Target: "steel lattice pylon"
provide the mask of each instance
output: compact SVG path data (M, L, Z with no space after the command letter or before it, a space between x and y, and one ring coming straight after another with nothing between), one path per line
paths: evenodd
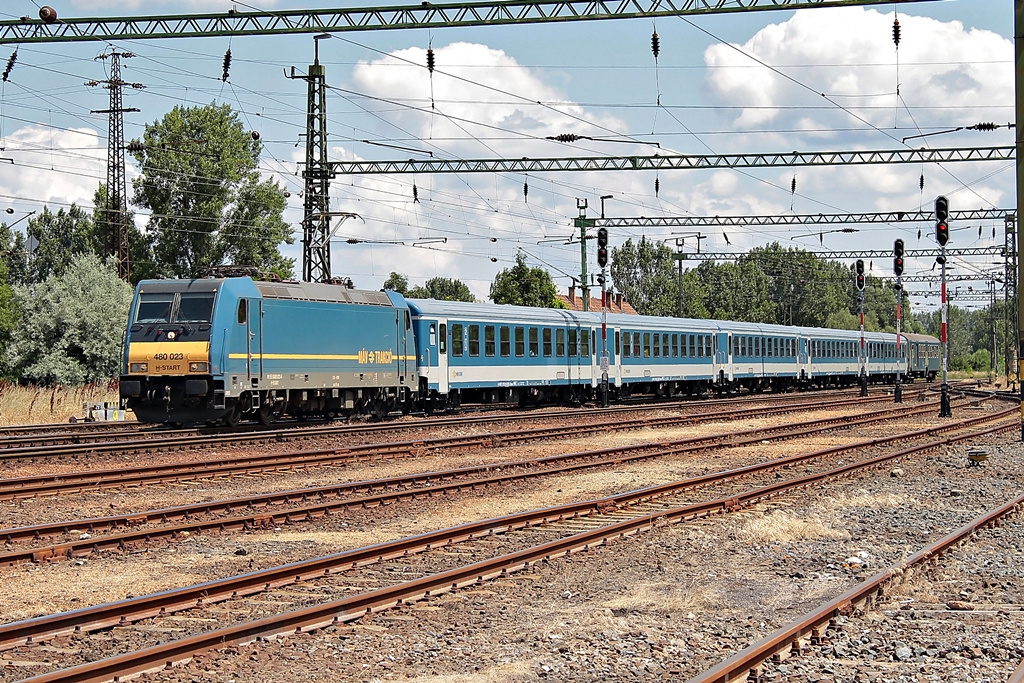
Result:
M329 185L334 173L327 163L327 129L325 68L318 61L318 40L316 43L314 64L310 65L306 76L296 76L293 69L291 77L305 79L308 85L306 158L304 173L303 248L302 280L310 282L326 282L331 280L330 227Z
M1016 232L1016 215L1007 215L1004 220L1005 232L1004 312L1006 317L1006 345L1005 356L1008 381L1016 382L1017 356L1017 346L1015 334L1019 327L1017 298L1018 292L1017 282L1018 270L1018 258Z
M102 212L102 223L104 227L104 254L117 258L119 278L127 282L130 278L130 248L126 199L126 185L123 138L123 112L139 112L139 108L122 108L122 88L126 85L141 89L141 84L126 84L121 78L120 57L131 58L133 53L113 51L100 55L96 59L111 59L110 78L104 81L92 81L89 85L103 84L110 94L110 105L108 110L93 110L92 113L108 113L108 149L106 183L106 199Z

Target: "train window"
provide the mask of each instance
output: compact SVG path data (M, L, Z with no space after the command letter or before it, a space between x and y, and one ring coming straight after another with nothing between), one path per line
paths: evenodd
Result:
M679 343L678 339L679 335L675 333L673 333L671 339L672 357L679 357Z
M569 330L568 343L568 356L571 357L578 356L578 338L577 329L573 328Z
M429 342L428 342L430 346L435 346L437 342L436 327L434 323L429 324Z
M653 338L653 357L661 357L661 333L654 333Z
M447 323L440 323L439 348L439 354L447 354Z
M136 316L136 322L141 323L169 323L174 296L174 293L149 294L145 293L141 295Z
M629 332L623 332L623 343L621 351L621 355L624 357L631 357L631 352L632 334Z
M499 331L500 353L501 357L509 357L511 354L511 341L510 328L507 326L502 326Z
M740 339L740 355L744 357L748 356L748 346L749 338L743 335Z
M407 332L411 330L412 326L411 315L407 308L405 311L405 327Z
M762 338L756 336L755 340L755 357L762 357Z
M493 326L489 325L484 327L485 356L490 357L495 356L495 327Z
M247 322L248 314L248 299L240 299L238 307L237 318L239 324L244 324Z
M643 335L643 355L645 358L649 358L652 356L652 352L651 343L652 341L650 332L644 332Z
M544 328L542 333L543 351L543 355L546 357L552 357L552 330L549 328Z
M633 356L637 358L641 358L641 333L637 332L633 332Z
M689 357L696 357L696 348L695 335L690 334L689 337Z
M537 328L530 327L529 330L529 353L531 357L537 357L539 354L539 332Z
M620 333L617 329L614 333L614 348L621 357L622 354L622 348L621 342Z
M714 356L712 337L711 335L705 335L705 345L707 352L707 356L712 357Z
M476 357L480 355L480 325L470 325L468 328L469 354L471 356Z
M525 331L523 327L515 327L515 355L522 358L525 354Z
M591 356L590 345L590 329L584 329L580 331L580 341L581 345L580 356L589 358Z
M669 337L667 333L663 334L662 341L662 356L667 358L670 354L669 347Z
M211 321L215 294L211 292L199 293L188 293L184 292L179 295L178 305L174 318L174 322L207 323Z
M451 355L455 357L461 357L463 354L463 324L451 324Z
M561 357L565 356L565 329L556 329L555 356Z

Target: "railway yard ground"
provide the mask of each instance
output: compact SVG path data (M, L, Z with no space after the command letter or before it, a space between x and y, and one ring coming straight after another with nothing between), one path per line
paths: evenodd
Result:
M953 395L953 418L938 418L938 395L919 383L905 387L903 404L880 386L863 399L851 392L768 395L601 410L550 410L439 420L409 417L355 432L304 427L238 442L214 433L184 434L197 442L144 446L177 432L145 432L130 446L81 438L76 450L54 452L13 444L0 449L0 605L0 683L25 680L294 681L462 681L745 680L806 682L1003 681L1024 679L1024 455L1019 404L991 395ZM140 480L136 468L179 463L191 469ZM73 485L76 474L101 472L103 478ZM1005 513L981 524L978 518L1002 507Z

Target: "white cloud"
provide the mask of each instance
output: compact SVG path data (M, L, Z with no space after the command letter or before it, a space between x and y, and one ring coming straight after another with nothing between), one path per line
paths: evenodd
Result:
M98 186L106 178L106 142L100 140L97 130L86 128L70 130L49 129L39 124L21 128L6 136L4 156L14 159L14 163L0 163L0 192L10 197L28 201L34 206L51 202L53 211L72 202L92 207L93 196Z
M724 44L713 45L705 51L705 63L711 68L707 84L716 103L747 107L731 122L738 129L764 125L830 128L865 126L854 117L829 104L821 93L881 129L898 123L902 127L946 125L968 125L993 118L993 108L1013 104L1013 43L989 31L965 29L961 22L943 22L919 16L899 15L902 38L897 52L892 39L893 14L860 8L797 10L789 21L765 27L738 48L784 73L774 73ZM826 107L822 111L780 107L801 104ZM1010 116L1007 109L999 109L1000 115ZM905 107L913 109L912 122Z

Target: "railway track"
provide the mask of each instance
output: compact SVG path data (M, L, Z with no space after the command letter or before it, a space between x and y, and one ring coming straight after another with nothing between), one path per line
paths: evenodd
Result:
M330 465L341 466L361 461L413 456L441 449L491 447L499 445L575 436L583 433L685 425L706 420L724 420L775 415L804 410L837 408L889 401L888 397L877 396L868 399L846 398L823 404L820 400L769 406L744 407L654 418L616 419L582 425L560 425L472 435L365 444L298 452L232 456L196 461L7 478L0 480L0 501L118 487L141 486L217 477L236 476L275 471L285 471ZM174 439L180 448L184 440ZM133 448L145 448L146 441ZM112 444L111 451L119 448Z
M669 456L694 455L725 444L734 447L757 444L766 439L792 439L820 433L824 429L862 427L900 417L912 417L934 412L934 403L894 410L888 409L865 414L829 418L784 425L669 441L550 456L522 461L499 462L470 467L251 496L115 515L4 529L0 529L0 539L7 548L0 555L0 566L78 557L97 552L132 550L201 533L239 532L321 520L330 515L393 504L420 497L451 495L467 490L483 489L525 480ZM797 457L761 467L749 467L748 473L793 464L805 458ZM111 535L119 529L131 529Z
M688 480L590 501L492 519L215 582L3 626L0 639L25 668L36 657L36 667L53 652L29 646L68 633L84 634L117 626L116 637L87 648L77 641L59 649L67 654L59 666L76 665L42 674L29 681L99 681L167 667L207 650L283 634L298 633L362 617L369 612L392 609L451 590L472 586L516 571L671 524L718 513L733 511L779 495L852 475L955 442L981 438L985 434L1018 428L1013 409L898 436L919 441L913 445L818 472L739 491L731 490L695 504L679 497L682 492L711 483ZM81 662L99 649L114 655L97 661ZM842 448L877 448L876 439ZM331 582L330 576L344 572L343 586ZM738 471L717 474L720 479L735 479ZM140 622L143 628L130 630L128 625ZM936 439L937 432L956 433ZM818 454L804 454L803 458L822 457ZM237 623L240 615L250 616Z
M708 401L688 400L662 400L603 408L553 409L533 409L497 414L491 411L391 422L335 423L293 422L267 427L259 425L242 425L235 429L216 427L174 429L130 422L54 424L0 427L0 461L36 460L52 457L80 457L85 448L90 455L131 450L140 445L154 449L178 450L184 448L214 447L235 443L241 444L264 441L286 442L328 437L338 437L434 430L455 425L484 424L552 419L573 419L628 414L646 410L680 410L701 409ZM716 401L716 405L755 405L790 401L805 403L812 401L807 393L782 396L745 396ZM857 396L854 391L819 393L829 398Z

